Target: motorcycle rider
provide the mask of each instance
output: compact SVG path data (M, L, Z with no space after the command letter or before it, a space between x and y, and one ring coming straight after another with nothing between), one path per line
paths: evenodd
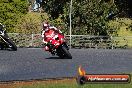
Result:
M2 23L0 23L0 33L1 35L4 35L4 33L6 33L6 31L3 30L5 28L5 25L2 24ZM5 32L3 33L3 32ZM7 36L7 35L5 34Z
M1 22L0 24L0 35L2 35L7 36L7 35L3 33L4 26ZM1 40L0 42L0 49L3 50L4 48L4 44Z
M0 22L0 35L2 32L3 26ZM0 49L2 50L3 49L3 45L0 41Z
M53 54L51 49L50 51L51 48L46 38L49 37L51 37L51 34L50 33L44 34L47 32L52 29L53 30L55 30L59 32L60 33L62 33L59 29L53 26L52 26L47 22L43 22L42 25L42 34L43 42L45 45L45 51L49 51Z

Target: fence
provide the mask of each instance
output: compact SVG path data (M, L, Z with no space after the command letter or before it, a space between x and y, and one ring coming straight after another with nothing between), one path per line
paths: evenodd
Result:
M110 36L112 37L108 36L96 36L80 35L72 35L71 42L71 48L93 48L97 49L101 48L106 49L124 48L132 48L132 36L126 36L114 37ZM42 38L40 34L33 34L29 35L25 34L13 33L9 33L10 38L15 42L18 47L43 47L43 45ZM70 36L68 35L66 35L67 44L70 45L69 39L70 41Z

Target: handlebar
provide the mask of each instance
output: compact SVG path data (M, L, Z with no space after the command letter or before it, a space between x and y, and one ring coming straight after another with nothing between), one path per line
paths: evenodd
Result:
M0 30L0 35L4 35L6 31L6 29L4 30Z

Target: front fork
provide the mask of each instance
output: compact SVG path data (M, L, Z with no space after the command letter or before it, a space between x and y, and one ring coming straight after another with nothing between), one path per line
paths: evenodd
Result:
M56 50L52 44L48 44L47 46L49 47L49 53L50 51L52 55L55 55L56 51Z

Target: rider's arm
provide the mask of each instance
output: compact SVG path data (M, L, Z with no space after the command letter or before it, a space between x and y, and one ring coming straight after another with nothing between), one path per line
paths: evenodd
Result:
M44 39L45 36L44 35L45 31L43 30L41 34L41 35Z
M58 33L62 33L60 30L53 26L48 27L51 29L55 29L56 30L60 32Z
M63 33L59 30L58 29L59 33Z
M56 27L52 26L50 26L49 29L53 29L58 30Z
M44 36L45 30L44 32L43 30L41 35L43 39L43 43L46 44L49 42L45 41L45 34Z
M43 39L43 43L45 44L49 43Z

